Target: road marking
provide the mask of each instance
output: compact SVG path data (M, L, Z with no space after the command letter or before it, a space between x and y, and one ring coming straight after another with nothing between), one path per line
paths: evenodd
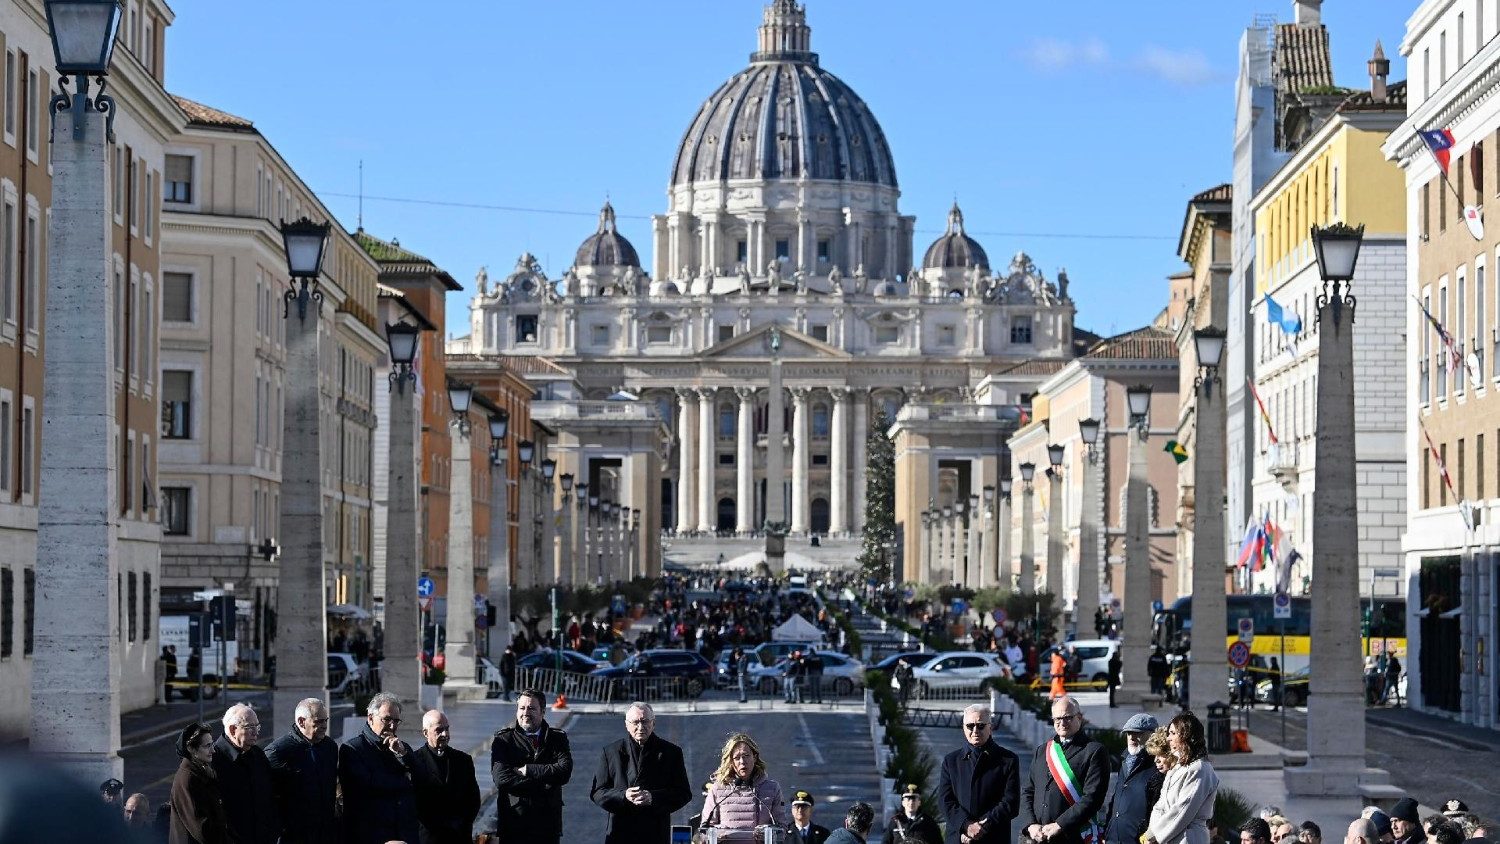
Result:
M819 766L825 765L825 761L812 736L808 725L803 714L799 712L797 717L803 738L803 746L811 752L814 758L814 763Z
M1451 750L1462 750L1466 749L1457 744L1438 738L1424 734L1420 736L1424 743L1429 743L1438 745ZM1371 720L1368 725L1395 735L1410 738L1412 734L1400 731L1377 721Z

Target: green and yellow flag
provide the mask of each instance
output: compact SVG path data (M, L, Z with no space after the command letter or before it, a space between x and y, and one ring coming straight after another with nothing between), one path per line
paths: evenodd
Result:
M1187 450L1182 444L1175 440L1169 440L1165 446L1164 451L1171 454L1179 465L1187 461L1189 457Z

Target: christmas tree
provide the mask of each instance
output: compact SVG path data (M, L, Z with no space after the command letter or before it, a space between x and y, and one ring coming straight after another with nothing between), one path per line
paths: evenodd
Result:
M861 552L858 561L866 575L888 578L887 565L894 565L896 553L894 444L886 434L892 421L881 411L867 438L866 492Z

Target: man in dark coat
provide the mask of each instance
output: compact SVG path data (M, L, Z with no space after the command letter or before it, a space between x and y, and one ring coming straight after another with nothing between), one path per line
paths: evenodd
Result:
M480 807L480 796L472 756L450 747L451 731L449 720L440 710L430 710L423 715L422 732L425 744L413 752L410 758L410 767L415 794L421 844L472 844L473 826Z
M1138 844L1140 834L1145 831L1153 808L1159 797L1164 776L1156 767L1153 760L1145 750L1145 742L1159 725L1154 717L1141 712L1128 719L1121 731L1126 736L1127 748L1105 816L1106 820L1105 837L1106 844Z
M497 841L530 844L559 840L562 829L563 787L571 778L573 762L566 732L549 727L542 716L547 701L541 692L527 688L517 696L517 722L497 732L492 745L491 770L497 793Z
M1080 707L1072 696L1065 695L1052 702L1051 714L1056 736L1037 748L1031 761L1029 775L1023 783L1020 815L1025 833L1031 839L1056 844L1081 844L1083 836L1104 804L1108 789L1109 775L1108 755L1103 745L1087 738L1082 729L1083 719ZM1079 795L1077 802L1064 795L1050 772L1048 761L1054 747L1058 748L1066 762Z
M811 793L805 790L798 790L793 793L791 805L792 824L789 830L789 844L824 844L831 834L831 830L812 821L812 817L814 801Z
M627 737L605 746L590 791L591 800L610 815L604 844L643 844L668 841L672 814L687 804L694 796L686 773L683 754L680 747L654 734L654 712L648 704L636 701L627 708L625 718Z
M271 769L278 808L284 827L281 844L319 844L338 839L336 804L339 753L337 743L328 737L329 715L327 707L320 698L307 698L298 703L294 711L294 728L273 742L265 751Z
M229 827L240 844L276 844L282 831L275 801L271 768L263 751L255 744L260 728L259 719L252 708L244 704L236 704L226 711L222 722L226 732L215 741L211 764L217 779Z
M887 822L883 844L939 844L943 839L942 833L935 820L927 815L922 808L922 795L919 787L915 784L908 784L901 798L901 807Z
M419 840L414 789L410 777L411 747L397 737L397 729L402 722L400 700L395 695L382 692L372 698L367 708L367 724L339 747L338 774L342 794L345 844L385 844L390 841L415 842Z
M992 713L986 704L973 704L964 709L962 721L965 746L944 756L937 796L939 810L946 820L945 844L1009 844L1012 820L1016 817L1019 793L1019 761L1015 754L993 741Z

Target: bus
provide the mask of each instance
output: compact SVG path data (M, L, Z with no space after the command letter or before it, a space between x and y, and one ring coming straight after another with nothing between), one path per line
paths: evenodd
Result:
M1294 596L1291 600L1291 617L1287 619L1274 618L1273 596L1268 594L1226 596L1227 614L1224 648L1239 640L1239 619L1252 619L1254 630L1251 653L1267 663L1271 656L1283 661L1282 670L1288 673L1307 668L1311 643L1311 598ZM1406 657L1405 600L1396 597L1361 602L1370 625L1362 637L1361 652L1364 656L1377 656L1389 652L1405 662ZM1192 623L1192 597L1184 596L1171 606L1156 613L1153 619L1152 644L1169 653L1183 653L1191 641ZM1365 619L1355 617L1349 623L1364 626Z

